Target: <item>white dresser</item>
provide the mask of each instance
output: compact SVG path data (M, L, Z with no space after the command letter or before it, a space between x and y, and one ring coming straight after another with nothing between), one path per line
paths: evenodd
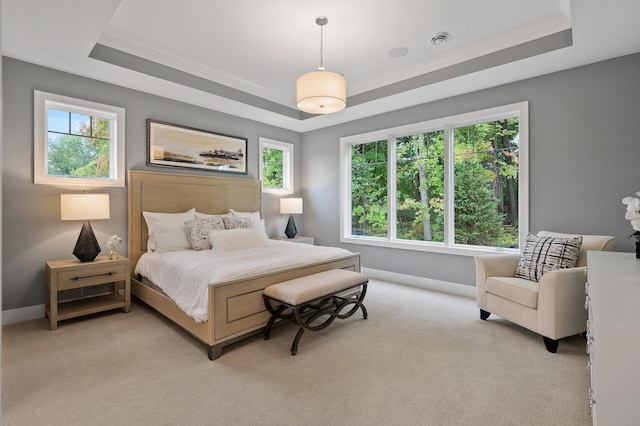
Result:
M587 303L589 315L587 336L590 365L591 389L589 393L592 410L593 425L601 426L640 426L640 259L636 259L634 253L623 253L596 251L588 251Z

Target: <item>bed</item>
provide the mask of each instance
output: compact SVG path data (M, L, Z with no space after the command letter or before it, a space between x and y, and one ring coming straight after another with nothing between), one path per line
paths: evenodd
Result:
M313 262L293 267L284 266L280 269L245 277L235 277L229 280L212 283L207 286L207 304L206 321L198 322L183 310L166 294L147 277L133 272L132 280L132 294L186 331L206 346L209 359L213 360L219 357L224 347L260 332L270 317L264 306L261 291L269 285L331 269L344 269L360 272L360 254L347 252L346 254L329 260ZM228 178L131 170L129 174L128 197L128 252L131 263L131 271L135 271L138 261L147 251L148 230L142 212L179 213L194 209L199 212L210 214L226 214L231 209L240 212L261 212L261 188L260 181L249 179Z

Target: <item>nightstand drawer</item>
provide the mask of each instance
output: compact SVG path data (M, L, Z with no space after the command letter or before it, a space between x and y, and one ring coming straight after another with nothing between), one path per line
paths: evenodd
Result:
M95 285L103 284L118 281L124 281L126 277L126 269L125 265L106 265L90 268L84 268L58 272L58 290L65 290L85 287Z

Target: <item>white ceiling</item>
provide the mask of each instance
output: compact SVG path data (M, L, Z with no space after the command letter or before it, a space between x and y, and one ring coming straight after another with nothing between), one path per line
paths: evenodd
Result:
M302 132L460 94L640 51L640 1L636 0L326 0L313 2L296 0L240 0L0 0L2 55L190 103ZM328 70L343 74L347 80L347 109L326 116L308 116L295 109L295 81L299 75L317 69L320 58L320 27L314 22L317 16L328 16L329 22L324 28L324 63ZM447 42L437 47L430 43L431 36L442 31L451 34ZM395 48L408 48L407 56L392 59L388 53Z

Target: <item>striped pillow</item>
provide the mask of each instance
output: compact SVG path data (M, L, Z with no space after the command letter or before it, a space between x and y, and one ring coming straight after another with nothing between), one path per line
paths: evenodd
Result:
M575 267L578 257L582 242L582 236L566 238L541 237L528 234L526 238L526 244L521 258L517 266L515 276L533 281L539 281L544 273L555 270Z

